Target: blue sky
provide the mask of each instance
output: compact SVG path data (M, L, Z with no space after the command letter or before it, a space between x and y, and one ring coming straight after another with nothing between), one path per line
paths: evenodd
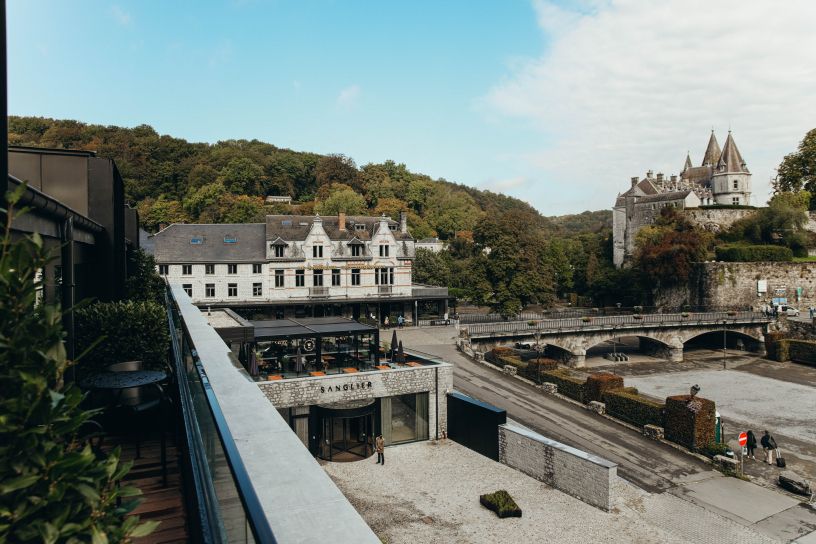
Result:
M8 0L9 108L11 114L37 115L127 126L148 123L161 132L195 141L253 137L297 150L348 154L360 164L394 159L415 171L524 198L547 215L610 207L618 191L627 189L629 177L652 169L675 174L688 149L697 163L713 125L723 143L729 124L754 176L756 193L763 202L774 166L795 147L816 116L813 96L816 44L809 22L816 16L813 4L803 0L754 6L732 0L710 6L703 0L577 0L566 5L542 0L421 1L403 2L248 0L139 2ZM721 26L720 9L731 23ZM720 67L714 73L700 65Z

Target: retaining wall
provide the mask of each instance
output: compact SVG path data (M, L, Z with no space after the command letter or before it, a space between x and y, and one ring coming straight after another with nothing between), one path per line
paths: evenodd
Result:
M524 428L509 424L499 425L499 461L582 501L607 511L611 510L613 482L617 475L617 464L550 439Z

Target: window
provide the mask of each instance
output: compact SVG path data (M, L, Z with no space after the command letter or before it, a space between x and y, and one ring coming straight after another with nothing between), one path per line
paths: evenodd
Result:
M314 270L313 273L313 286L317 287L322 286L323 286L323 270Z
M295 286L298 287L304 287L305 285L305 271L302 269L300 269L295 271L295 279L296 277Z
M366 229L365 224L355 224L354 226L354 230L357 231L365 231Z
M213 264L206 264L205 267L205 274L209 275L213 275L215 272L215 265Z
M182 265L182 275L192 275L192 265L186 264L188 265Z
M393 225L389 225L389 229L392 231L396 231L397 230L397 226L392 224Z
M280 288L284 287L284 270L280 269L276 269L274 275L275 273L275 286L276 288Z
M229 274L237 274L237 264L228 264L227 267L228 267L227 272Z
M254 297L262 296L262 283L253 283L253 289L252 293Z
M351 253L353 257L358 257L362 255L362 246L360 245L352 245L351 248Z
M323 256L323 246L321 245L316 245L312 247L313 251L313 258L322 258Z
M386 285L393 284L394 280L393 273L394 268L380 268L375 270L375 283L379 285Z
M261 274L262 272L262 264L253 264L252 267L252 273L255 274Z
M334 269L330 272L332 272L332 286L339 286L341 285L340 280L341 276L340 275L340 270L338 269Z
M159 274L162 275L168 275L169 271L169 265L165 265L159 265Z
M361 284L360 269L352 269L351 272L351 284L354 286L358 286Z
M215 297L215 284L211 283L209 283L205 285L205 296L209 298L211 298Z
M733 180L733 188L734 190L738 190L739 188L739 183L737 179Z
M192 284L183 284L182 287L186 294L190 297L192 297Z
M283 258L284 256L284 246L278 245L273 247L275 251L274 256L277 258Z
M224 237L224 244L233 244L237 243L237 237L228 235Z
M380 257L388 257L389 255L389 246L387 245L380 245L379 248L379 253Z
M739 205L740 203L740 198L738 197L733 197L732 200L732 204L735 205Z
M236 283L229 283L228 286L228 296L231 297L237 297L238 293L238 288Z

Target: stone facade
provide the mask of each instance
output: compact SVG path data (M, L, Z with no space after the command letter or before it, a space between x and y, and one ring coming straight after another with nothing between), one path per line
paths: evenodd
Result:
M381 371L311 377L263 382L258 384L263 393L276 408L301 407L374 398L388 397L412 393L429 392L429 437L438 438L447 433L447 410L446 393L453 390L453 367L447 363L441 363L432 366L403 368ZM434 436L437 431L437 404L439 409L438 418L438 436Z
M653 224L663 208L670 207L682 210L696 210L703 206L715 205L734 206L750 205L751 193L751 175L730 133L721 151L712 131L701 165L694 167L688 154L680 175L664 176L661 172L655 175L649 170L645 178L632 177L630 189L618 196L613 207L613 262L618 267L623 266L633 256L637 232L643 227ZM735 221L751 211L737 208L725 209L714 209L692 214L693 220L710 230L718 231L728 227Z
M712 232L718 232L728 229L737 221L757 213L758 209L731 208L690 208L685 210L684 214L692 223Z
M611 510L613 499L613 483L617 476L617 465L609 461L544 437L530 430L506 424L499 426L499 461L576 498L606 511Z
M788 304L798 308L805 316L809 306L816 306L816 263L774 262L743 262L739 263L707 262L696 264L688 283L671 289L662 289L656 295L655 302L656 306L675 307L683 305L718 307L741 307L759 309L765 304L770 304L773 298L787 298Z

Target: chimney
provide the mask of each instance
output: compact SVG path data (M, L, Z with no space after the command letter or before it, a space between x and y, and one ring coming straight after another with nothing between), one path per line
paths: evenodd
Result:
M659 182L663 181L663 177L664 177L663 173L657 173L656 180Z
M402 211L401 211L399 216L400 230L401 233L405 234L408 232L407 227L407 216L406 212Z
M648 170L646 174L647 178L648 179L652 179L653 175L653 171L652 170Z
M633 177L631 177L631 186L634 187L638 184L639 180L639 177L637 176Z
M338 215L338 227L340 231L346 231L346 215L344 211L340 211Z
M671 175L670 180L672 183L677 182L677 175Z

